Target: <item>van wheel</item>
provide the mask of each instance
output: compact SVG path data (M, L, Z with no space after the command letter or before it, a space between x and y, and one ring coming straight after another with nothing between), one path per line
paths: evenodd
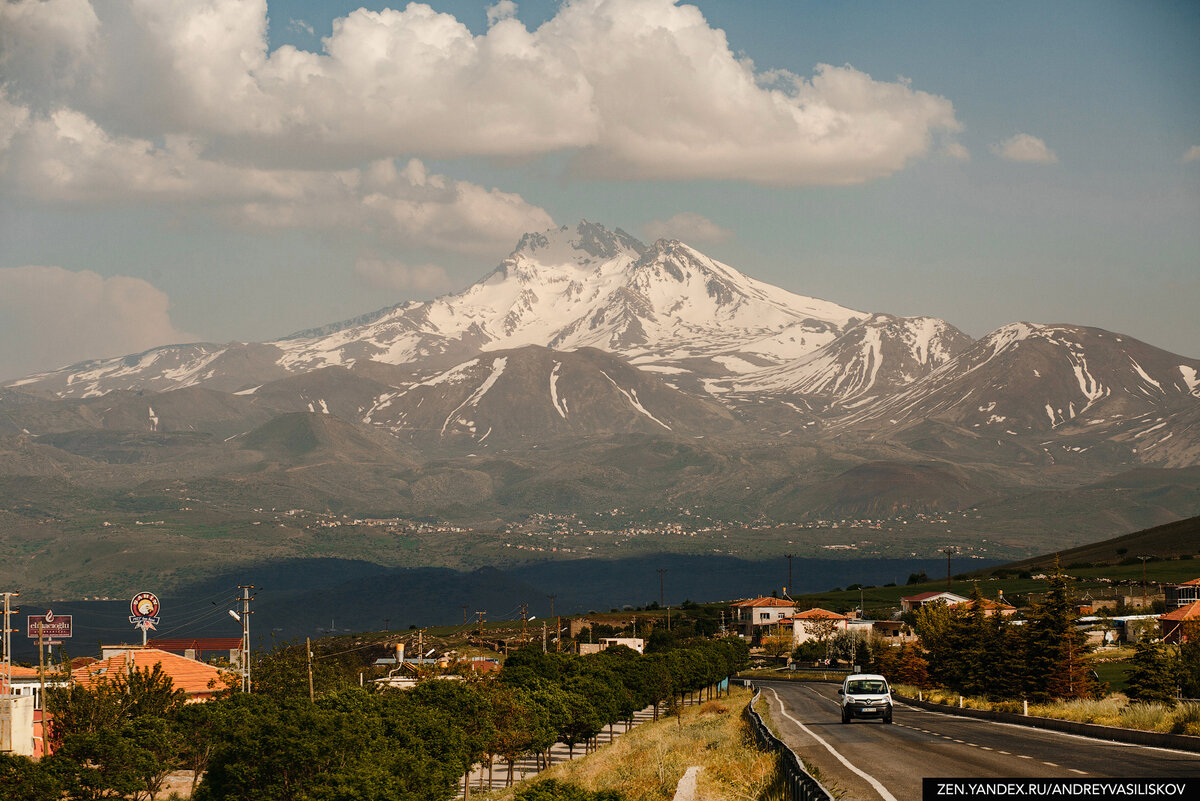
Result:
M892 714L890 711L883 719L884 724L891 724L893 719L892 718Z
M841 722L844 724L850 723L850 715L847 710L842 710L842 718Z

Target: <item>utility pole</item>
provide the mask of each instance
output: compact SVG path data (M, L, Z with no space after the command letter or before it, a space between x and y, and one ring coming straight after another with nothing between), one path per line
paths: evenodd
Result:
M792 570L792 561L795 555L790 553L784 555L788 562L788 578L787 587L789 588L793 587ZM787 594L787 590L785 587L785 595Z
M252 613L250 609L250 591L255 585L239 585L238 587L242 592L240 599L242 603L241 620L243 632L242 669L242 690L246 693L251 693L250 652L250 636L249 617Z
M527 604L521 604L522 616L522 640L523 642L527 640Z
M661 568L656 571L659 575L660 583L660 607L665 606L664 598L663 581L663 577L667 570Z
M385 626L384 631L387 632L390 630L390 618L385 618Z
M313 703L315 699L314 696L313 669L312 662L313 654L311 648L311 643L310 638L306 637L306 652L307 660L308 682L310 698L310 703Z
M1142 561L1142 595L1141 604L1144 608L1147 604L1147 590L1146 567L1147 560L1153 557L1146 555L1140 555L1136 557Z
M561 619L556 616L555 611L555 606L556 594L550 594L549 597L551 604L551 617L555 617L556 621L556 630L555 639L556 653L560 651L561 639Z
M542 630L542 648L544 655L547 651L547 626L546 621L543 621Z
M464 628L467 624L467 615L468 605L462 605L461 607L463 614L463 622Z
M951 578L951 555L957 551L956 546L949 546L942 551L947 555L947 591L951 588L952 581Z
M486 617L486 611L478 611L477 609L476 613L477 619L477 636L482 637L483 629L483 623Z
M3 592L3 644L4 694L12 693L12 678L11 674L12 654L12 647L11 634L13 630L10 625L11 615L18 613L20 609L11 607L11 599L20 595L16 592Z
M43 711L43 720L46 716L45 691L45 663L43 645L43 620L38 620L38 643L39 665L39 686L40 688L39 705Z

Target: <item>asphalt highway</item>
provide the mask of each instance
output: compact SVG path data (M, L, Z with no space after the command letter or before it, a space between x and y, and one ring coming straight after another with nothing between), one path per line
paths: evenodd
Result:
M769 702L771 717L782 733L784 741L818 771L827 789L844 792L843 801L921 801L923 778L1048 778L1067 779L1200 777L1200 754L1102 741L1078 736L927 711L896 703L892 725L868 719L841 724L836 684L810 682L756 682Z

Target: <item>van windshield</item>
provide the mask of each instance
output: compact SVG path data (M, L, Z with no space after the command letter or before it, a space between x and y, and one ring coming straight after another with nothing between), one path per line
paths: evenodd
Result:
M856 680L848 682L847 689L848 694L882 694L887 692L886 682L879 680Z

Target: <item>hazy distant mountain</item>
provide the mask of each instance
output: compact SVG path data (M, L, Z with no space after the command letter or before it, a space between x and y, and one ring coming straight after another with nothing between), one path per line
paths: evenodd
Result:
M644 244L622 232L585 224L524 237L508 258L465 291L426 302L411 302L271 342L171 346L27 377L0 388L0 533L14 558L0 561L0 578L34 576L76 592L129 573L120 555L136 552L152 574L200 557L210 568L241 559L322 555L421 564L531 557L515 543L498 544L508 523L554 512L599 521L618 512L636 523L640 549L683 548L683 529L717 530L708 521L756 521L753 537L784 539L789 550L837 547L845 539L902 554L931 553L947 539L1014 556L1200 513L1200 359L1178 356L1126 336L1082 326L1012 323L976 341L941 319L861 312L768 286L673 240ZM476 526L478 557L463 556L463 541L415 540L402 533L340 525L354 516L466 521ZM819 544L789 524L844 521ZM640 523L678 520L679 540ZM340 516L315 529L304 511ZM698 547L721 553L721 536Z

